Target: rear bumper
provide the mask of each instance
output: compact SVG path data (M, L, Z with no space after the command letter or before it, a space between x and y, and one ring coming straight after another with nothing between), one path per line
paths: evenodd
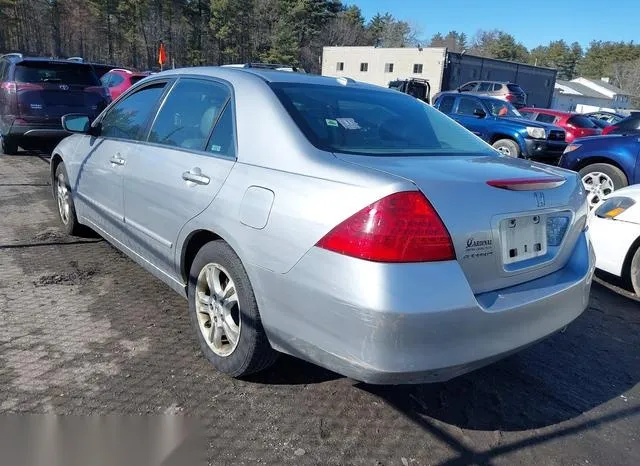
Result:
M502 290L474 295L458 263L454 261L429 264L379 264L346 257L314 247L289 273L282 275L255 268L249 270L261 310L263 323L273 347L355 379L374 384L418 383L444 381L495 361L551 335L578 317L587 306L595 259L587 234L581 234L570 259L563 269L538 279Z
M567 145L567 143L563 141L555 141L531 139L525 139L526 153L525 155L529 157L552 158L559 158L563 153Z
M9 137L16 138L19 142L23 142L31 140L39 140L55 142L61 140L70 135L71 134L63 129L61 123L39 122L28 122L19 124L15 123L9 128L8 135Z

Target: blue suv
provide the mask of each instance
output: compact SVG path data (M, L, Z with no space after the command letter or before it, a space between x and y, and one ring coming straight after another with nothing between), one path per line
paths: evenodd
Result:
M434 103L435 107L490 144L496 149L502 153L513 157L558 159L562 154L566 146L565 137L565 132L562 128L549 124L524 119L512 105L505 101L489 97L468 95L455 92L445 93L439 95Z

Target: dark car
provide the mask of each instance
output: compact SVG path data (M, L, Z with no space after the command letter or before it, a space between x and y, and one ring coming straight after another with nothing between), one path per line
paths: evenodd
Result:
M590 118L596 122L596 123L601 122L606 123L606 127L607 126L618 123L620 121L626 118L626 116L618 113L606 111L598 111L594 112L591 112L583 114Z
M609 126L603 130L603 135L610 134L640 134L640 113L635 113L630 116L616 123Z
M0 57L0 135L2 139L2 151L6 154L16 154L19 146L28 149L40 149L52 146L68 135L61 125L61 116L71 113L82 113L93 119L108 105L111 99L90 65L63 59L36 58L24 57L20 54L8 54Z
M592 119L582 114L549 109L537 108L524 108L519 110L523 116L534 121L553 124L562 128L566 131L566 140L569 144L576 138L599 135L602 133L602 129L594 123Z
M566 147L565 136L565 131L561 128L548 124L530 121L523 118L517 110L509 103L495 98L462 94L454 92L440 93L433 105L447 115L506 155L527 158L533 157L540 158L559 158Z
M560 167L569 169L579 172L588 194L590 204L595 205L605 196L616 190L632 184L640 183L640 141L637 135L614 135L610 136L599 136L576 139L572 144L568 145L559 163Z

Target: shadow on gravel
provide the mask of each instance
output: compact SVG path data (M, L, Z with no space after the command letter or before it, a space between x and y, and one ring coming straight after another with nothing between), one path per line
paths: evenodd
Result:
M315 384L339 379L344 377L343 376L305 361L287 355L281 354L273 366L266 370L256 374L243 378L246 382L274 385L298 385Z
M540 428L571 419L619 396L636 385L640 379L640 366L636 349L640 346L640 307L634 302L599 285L594 283L590 307L562 333L507 359L444 383L409 386L373 386L359 383L355 386L379 397L430 432L435 430L432 418L465 429L489 431L517 431Z

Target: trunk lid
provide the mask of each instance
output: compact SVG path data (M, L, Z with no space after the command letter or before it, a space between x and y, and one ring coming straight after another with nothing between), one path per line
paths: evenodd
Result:
M410 180L421 190L437 211L451 235L457 258L473 291L479 293L504 288L535 279L562 268L567 261L586 222L587 209L583 189L575 173L518 159L495 156L448 156L382 157L335 154L343 160L378 170ZM554 241L541 240L545 253L525 260L513 259L503 247L513 242L508 229L509 222L515 219L521 229L536 219L552 232ZM541 184L527 184L528 181L551 181L560 179L565 180L561 183L552 183L552 187ZM567 220L555 220L561 217Z

